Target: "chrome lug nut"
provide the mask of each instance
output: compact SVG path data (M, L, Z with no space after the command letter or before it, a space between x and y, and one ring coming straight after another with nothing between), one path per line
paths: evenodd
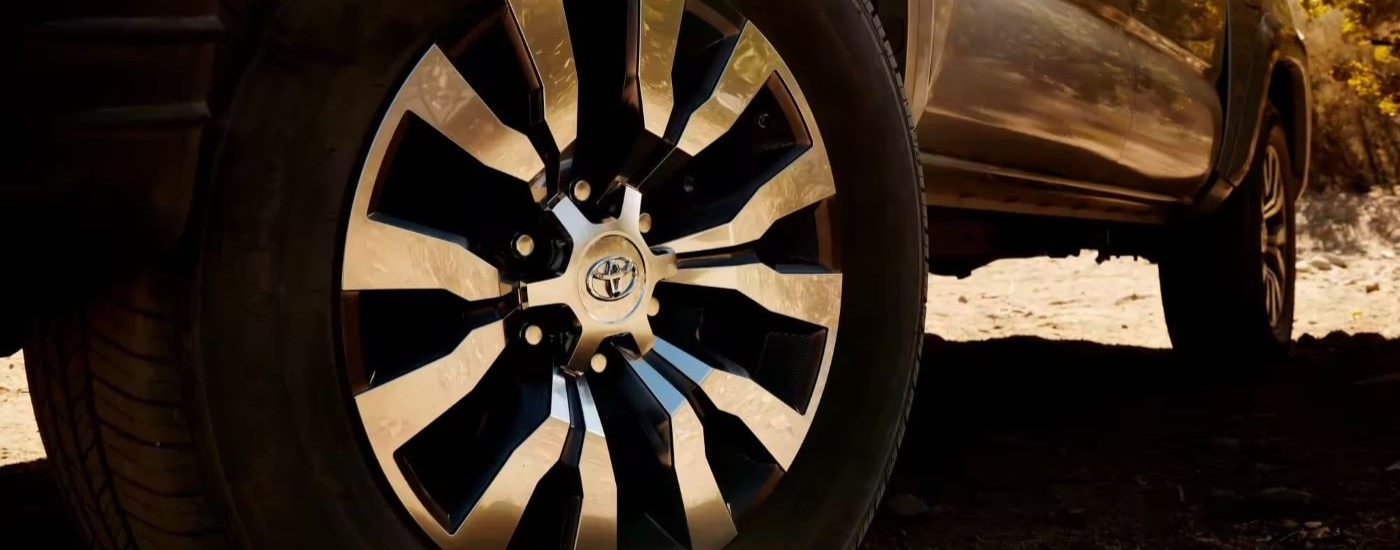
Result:
M587 201L591 195L591 185L585 180L577 180L570 191L575 201L582 202Z
M646 234L651 230L652 224L652 219L650 214L646 213L642 213L638 220L638 228L641 233Z
M535 243L533 238L527 234L521 234L516 237L513 242L514 253L521 258L529 257L535 250Z
M659 300L653 297L649 300L647 308L647 316L655 316L659 313L660 307Z
M595 354L590 360L590 368L596 373L603 373L607 367L608 359L602 354Z
M523 337L526 343L532 346L539 345L543 339L543 331L538 325L527 325L522 332Z

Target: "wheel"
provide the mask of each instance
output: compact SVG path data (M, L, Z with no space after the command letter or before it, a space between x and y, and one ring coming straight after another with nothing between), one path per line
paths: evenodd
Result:
M91 538L104 547L398 548L671 547L854 547L872 516L900 441L918 367L926 267L921 180L908 116L886 44L868 5L854 2L646 0L586 3L578 0L441 0L394 4L285 0L268 19L235 24L257 38L229 57L248 60L229 81L231 98L209 168L193 258L121 286L97 305L36 325L30 337L37 400L53 404L40 421L68 493Z
M1277 113L1270 108L1256 146L1256 156L1245 180L1213 217L1186 230L1159 267L1165 317L1173 346L1184 353L1201 358L1225 357L1247 361L1267 362L1282 357L1291 341L1293 323L1296 241L1294 214L1298 177L1293 171L1287 137L1279 123Z

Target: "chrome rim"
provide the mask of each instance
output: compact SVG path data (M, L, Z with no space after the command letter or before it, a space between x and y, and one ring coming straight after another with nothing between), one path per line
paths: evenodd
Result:
M1288 231L1285 190L1281 158L1277 150L1271 145L1266 148L1264 163L1262 167L1261 218L1260 240L1263 263L1262 270L1265 306L1270 326L1276 328L1280 326L1285 307L1285 283L1290 266L1285 253L1288 240Z
M714 549L734 539L743 520L773 491L804 441L823 394L836 337L842 286L830 212L836 189L827 153L806 98L780 56L754 25L697 1L641 0L628 11L569 7L561 0L510 0L464 24L459 36L430 45L394 96L370 146L353 194L342 252L340 316L349 387L373 457L397 500L429 537L443 547L570 546L591 548L667 545Z

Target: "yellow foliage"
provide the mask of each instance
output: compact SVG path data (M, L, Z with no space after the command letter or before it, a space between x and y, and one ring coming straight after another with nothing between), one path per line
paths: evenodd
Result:
M1373 58L1378 62L1383 63L1387 63L1395 61L1400 58L1396 56L1391 46L1385 45L1373 47Z

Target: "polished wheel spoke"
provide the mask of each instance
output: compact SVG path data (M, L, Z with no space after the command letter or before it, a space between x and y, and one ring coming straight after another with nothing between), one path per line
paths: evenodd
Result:
M1282 184L1282 171L1281 160L1276 150L1270 147L1267 151L1263 169L1262 217L1267 222L1281 215L1284 209L1285 194Z
M823 148L811 148L760 187L730 222L666 243L662 246L684 253L730 247L759 240L777 220L835 195L835 185L829 160Z
M579 95L579 82L571 38L562 0L509 0L509 4L530 55L533 66L542 88L544 117L559 151L565 151L575 141L577 134Z
M550 412L512 452L499 472L485 490L453 537L452 546L467 549L506 548L526 507L540 482L548 472L561 458L570 429L570 401L566 379L556 372L552 377Z
M354 398L371 443L378 453L392 453L474 390L505 347L506 341L502 321L496 321L471 331L453 351L443 357L359 394Z
M347 229L345 255L342 272L342 288L349 290L443 289L470 301L485 300L502 296L509 290L494 267L467 249L466 244L459 238L422 228L415 231L362 216L354 216Z
M693 157L712 144L728 131L767 81L778 69L781 63L779 56L765 37L752 24L746 24L743 29L711 96L693 112L677 144L678 148Z
M842 275L832 273L783 273L761 263L748 263L737 265L690 267L682 266L668 282L738 291L769 311L828 328L835 328L840 307Z
M414 113L481 163L524 182L531 181L544 170L543 162L527 137L503 124L438 47L432 45L407 80L385 118L386 123L397 124L405 111ZM367 165L365 175L377 178L377 162L374 171ZM383 147L388 148L388 139L384 139ZM381 133L382 138L392 137Z
M1281 250L1287 243L1288 235L1287 228L1283 223L1271 226L1266 226L1263 237L1267 249L1276 250Z
M1266 311L1271 326L1277 326L1280 320L1283 307L1283 291L1282 284L1277 273L1272 269L1266 266L1263 273L1264 281L1265 301Z
M671 466L679 487L692 549L720 548L738 534L725 500L707 460L703 425L692 406L683 395L644 359L629 359L630 365L659 404L666 410L670 417L671 445Z
M598 548L613 548L617 546L618 499L617 484L602 422L598 414L594 397L586 379L580 376L577 380L581 405L584 434L578 462L578 469L583 492L576 547L589 549Z
M640 104L644 128L655 136L664 137L675 105L674 88L672 74L682 18L685 8L685 0L640 0L640 18L632 23L638 26L638 50L636 76L639 86Z
M663 339L658 339L653 352L678 370L699 388L719 410L739 418L784 470L789 468L806 435L810 423L808 419L750 379L711 367L699 359Z

